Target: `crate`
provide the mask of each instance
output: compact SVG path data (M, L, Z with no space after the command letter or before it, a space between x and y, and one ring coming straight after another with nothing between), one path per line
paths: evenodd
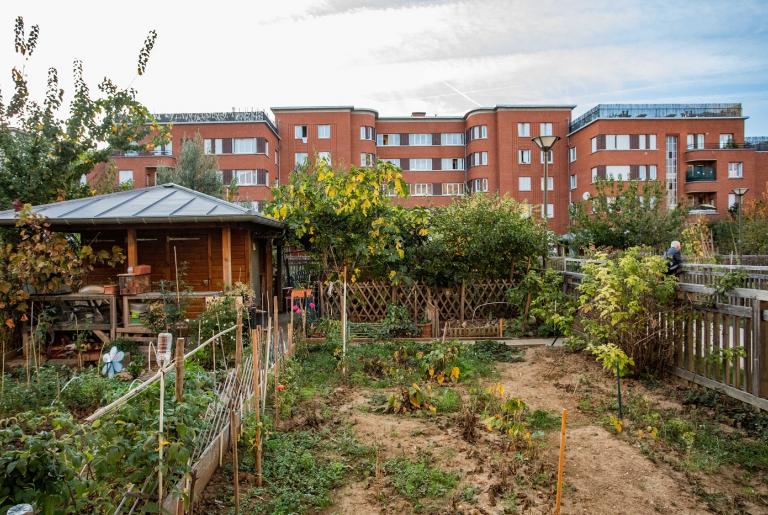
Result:
M122 295L132 295L149 292L151 288L150 274L139 274L133 273L131 274L118 274L119 290Z

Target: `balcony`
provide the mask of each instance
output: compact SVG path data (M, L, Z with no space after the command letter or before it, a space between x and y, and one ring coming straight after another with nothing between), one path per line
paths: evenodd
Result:
M742 108L740 103L722 103L720 104L599 104L570 123L570 131L573 132L597 119L604 118L709 118L715 117L724 118L742 118Z
M695 182L709 182L716 181L716 169L714 166L698 165L693 166L689 166L686 172L686 183Z

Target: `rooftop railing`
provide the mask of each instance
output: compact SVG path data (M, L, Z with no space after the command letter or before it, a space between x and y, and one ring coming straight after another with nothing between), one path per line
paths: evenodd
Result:
M571 122L569 131L575 131L597 119L606 118L674 118L707 117L742 117L742 107L740 103L724 103L720 104L599 104Z

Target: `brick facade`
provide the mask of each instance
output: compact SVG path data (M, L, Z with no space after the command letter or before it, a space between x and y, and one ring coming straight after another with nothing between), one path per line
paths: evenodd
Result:
M360 166L375 159L392 160L400 166L412 190L409 198L396 200L406 206L436 206L448 204L454 197L477 190L503 193L530 204L534 213L540 216L543 199L543 156L531 139L545 131L562 138L553 148L549 171L550 226L559 234L568 231L568 204L595 194L592 178L615 175L634 180L659 180L681 206L702 208L695 212L712 219L726 215L733 196L728 196L733 187L749 187L748 198L765 190L768 179L768 147L744 146L744 118L739 104L695 104L687 105L600 105L572 121L572 106L524 106L506 105L475 109L460 117L425 116L423 112L403 117L380 117L376 111L348 106L318 107L274 107L274 124L264 112L157 115L162 123L172 123L172 155L116 156L117 169L131 173L136 188L154 184L156 167L174 165L184 139L199 133L204 139L223 140L216 156L226 182L235 170L258 170L258 186L239 185L236 201L261 202L270 198L269 187L285 181L300 159L329 158L335 167ZM256 153L233 153L232 138L258 138L260 147ZM676 165L670 165L667 137L677 138ZM729 144L722 144L721 135L733 135ZM693 138L693 148L688 148L689 136Z

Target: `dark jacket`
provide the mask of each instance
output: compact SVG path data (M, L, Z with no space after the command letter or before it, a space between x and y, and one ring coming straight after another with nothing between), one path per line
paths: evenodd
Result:
M673 247L670 247L665 253L665 257L668 263L668 269L667 273L671 275L676 275L682 272L682 267L681 267L683 259L680 250Z

